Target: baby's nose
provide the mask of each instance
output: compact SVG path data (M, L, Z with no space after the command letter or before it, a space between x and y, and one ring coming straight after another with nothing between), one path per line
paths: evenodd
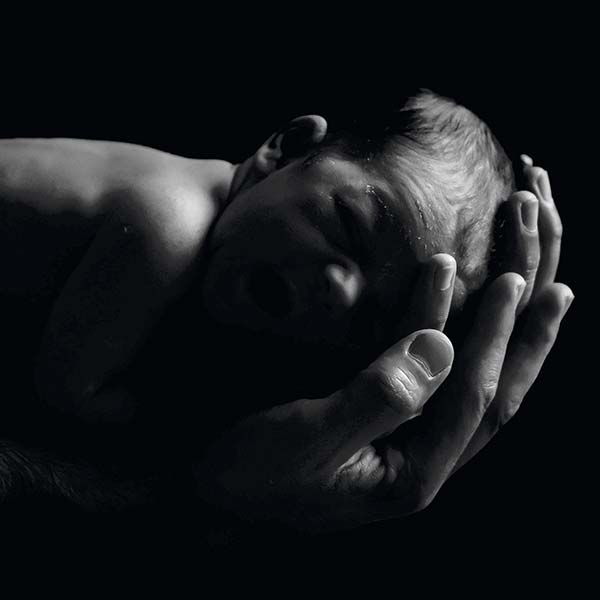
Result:
M356 304L360 297L364 288L365 284L364 278L359 269L353 266L344 266L337 264L330 264L325 267L325 278L326 282L325 299L326 305L333 315L342 314Z

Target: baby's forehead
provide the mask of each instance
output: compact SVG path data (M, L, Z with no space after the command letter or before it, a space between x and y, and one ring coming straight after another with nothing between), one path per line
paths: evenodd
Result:
M358 161L349 158L337 152L325 152L312 155L303 160L299 165L299 171L310 181L315 183L320 181L329 184L335 184L341 181L357 184L365 183L370 175L369 169Z
M300 172L305 184L312 190L327 194L342 194L360 203L375 200L382 210L382 216L394 230L402 229L401 233L418 248L420 240L428 239L430 244L439 245L448 249L453 236L456 214L426 175L416 173L410 164L391 161L359 160L353 159L336 152L329 152L308 157L300 166Z
M311 157L300 165L300 173L306 185L315 189L329 194L336 193L345 194L360 201L370 201L374 199L391 217L394 212L391 208L400 202L398 191L394 189L393 182L387 178L378 169L340 155L327 153L328 154Z

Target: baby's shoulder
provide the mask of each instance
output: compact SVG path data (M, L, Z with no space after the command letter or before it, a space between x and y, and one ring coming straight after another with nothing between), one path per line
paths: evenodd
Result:
M146 240L148 251L155 255L160 254L163 260L178 267L195 261L201 253L209 231L220 211L220 195L224 187L222 173L227 167L223 161L196 161L174 156L168 156L163 159L152 158L152 168L139 170L111 187L105 200L110 207L110 212L118 214L119 219L128 225L131 232L139 234Z

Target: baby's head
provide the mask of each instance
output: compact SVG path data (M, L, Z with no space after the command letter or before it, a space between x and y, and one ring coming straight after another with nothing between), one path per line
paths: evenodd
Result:
M406 310L421 264L434 254L442 252L454 255L458 266L452 309L460 308L469 293L481 287L488 273L494 218L498 205L509 197L515 186L511 162L487 126L469 110L427 90L407 99L399 109L387 114L371 114L329 130L324 117L302 116L274 135L249 159L237 168L228 204L211 235L203 295L207 311L218 321L305 340L348 344L380 342Z

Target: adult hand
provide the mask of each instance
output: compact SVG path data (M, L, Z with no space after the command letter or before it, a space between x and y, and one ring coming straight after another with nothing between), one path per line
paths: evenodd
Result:
M511 243L504 264L506 269L520 273L525 278L526 286L517 310L518 315L523 312L518 324L518 334L511 339L496 393L475 433L454 469L461 467L484 447L497 432L517 411L525 395L537 377L547 355L554 343L560 322L575 296L566 285L555 282L559 261L563 229L561 219L554 201L547 171L533 164L532 159L526 155L521 155L526 190L517 192L509 198L508 203L510 217L508 225Z
M427 507L451 473L475 454L516 411L536 377L556 337L561 320L574 296L567 286L554 282L558 257L559 220L549 190L546 173L526 165L536 195L519 191L509 200L515 220L512 226L518 235L513 260L515 271L499 275L485 292L476 319L454 364L452 344L438 329L422 329L397 342L341 390L323 399L294 401L247 418L210 448L196 470L198 493L203 498L247 518L274 519L305 529L335 529L412 513ZM442 330L448 313L455 263L449 255L435 255L427 266L418 289L430 289L427 303L421 303L422 321ZM538 227L522 211L523 202L536 202ZM517 314L523 306L523 298L531 298L515 329Z

